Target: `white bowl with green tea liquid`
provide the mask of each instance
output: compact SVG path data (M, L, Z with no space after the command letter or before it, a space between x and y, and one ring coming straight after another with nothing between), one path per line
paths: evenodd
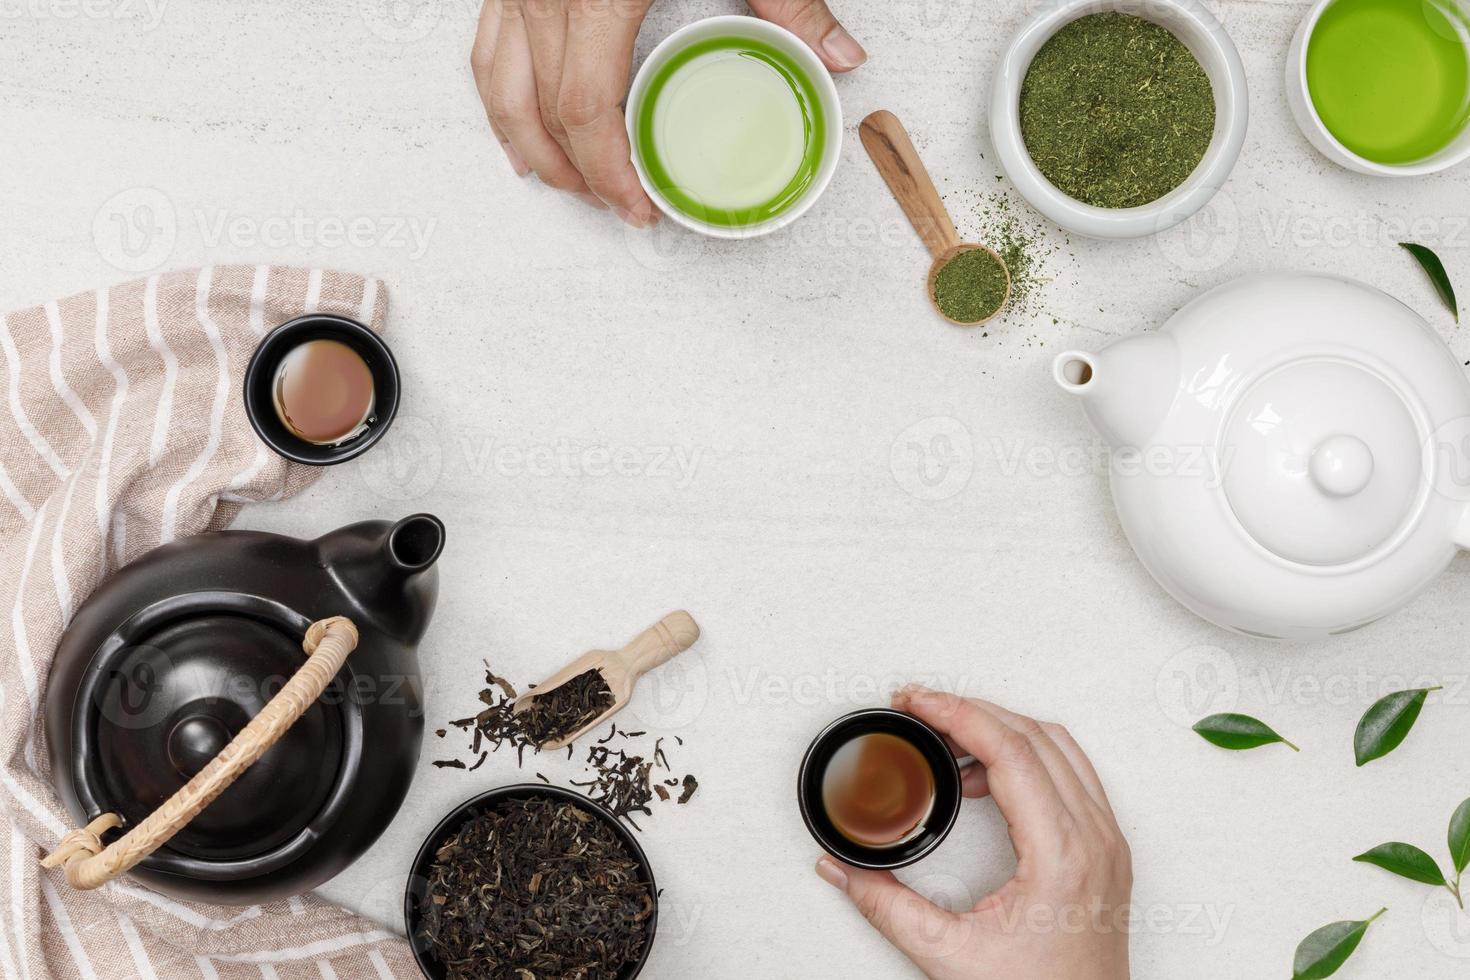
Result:
M799 38L780 27L752 17L732 15L707 18L676 31L657 46L641 66L630 89L626 114L633 161L643 187L664 214L685 227L716 237L747 238L769 233L794 221L814 203L830 181L838 160L843 123L836 88L824 65Z
M1414 176L1442 170L1470 158L1470 4L1465 0L1318 0L1301 23L1288 56L1286 91L1297 122L1310 141L1330 159L1356 172L1392 176Z

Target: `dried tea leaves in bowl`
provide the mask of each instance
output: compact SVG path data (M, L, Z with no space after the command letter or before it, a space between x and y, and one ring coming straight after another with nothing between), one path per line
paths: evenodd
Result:
M438 849L429 871L420 932L451 980L524 980L528 977L612 980L644 954L656 900L626 845L607 823L570 802L545 796L506 800L467 819Z
M1112 12L1086 15L1062 27L1040 48L1027 70L1018 101L1024 147L1042 174L1061 191L1082 203L1105 208L1129 208L1149 204L1183 184L1203 158L1215 133L1214 89L1202 67L1187 47L1166 28L1140 17Z

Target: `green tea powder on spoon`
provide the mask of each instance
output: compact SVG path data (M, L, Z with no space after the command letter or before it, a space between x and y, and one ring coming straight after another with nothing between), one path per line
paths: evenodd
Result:
M999 311L1007 296L1009 280L1005 266L990 252L984 249L967 249L952 256L939 270L935 276L933 286L933 299L942 314L954 321L973 323L988 319Z
M1212 140L1215 124L1215 100L1210 80L1188 48L1164 27L1139 17L1116 12L1087 15L1064 26L1040 48L1028 69L1020 91L1019 112L1024 147L1042 174L1063 193L1086 204L1106 208L1131 208L1151 203L1181 185L1200 162Z

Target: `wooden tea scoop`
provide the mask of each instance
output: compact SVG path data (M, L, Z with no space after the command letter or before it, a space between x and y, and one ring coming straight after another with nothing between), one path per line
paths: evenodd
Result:
M625 707L631 698L635 683L645 674L690 647L700 636L699 627L688 613L681 610L669 614L618 651L592 650L572 662L533 689L519 696L513 703L513 713L520 714L529 708L532 699L544 695L589 670L598 670L614 696L612 706L567 736L542 744L540 748L551 750L563 748Z
M1001 312L1009 298L1011 286L1010 273L1003 260L994 250L976 243L962 242L942 201L907 132L897 117L889 110L878 110L866 117L859 126L860 138L871 159L932 256L926 287L927 294L936 311L949 322L964 326L977 326L988 322ZM973 321L955 320L944 313L935 298L935 281L940 270L957 254L972 250L987 251L1006 273L1006 290L1001 302L994 312L982 319Z

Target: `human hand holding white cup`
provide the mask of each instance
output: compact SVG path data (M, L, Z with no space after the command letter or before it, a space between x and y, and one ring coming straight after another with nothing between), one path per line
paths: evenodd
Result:
M658 211L643 189L632 164L622 105L628 86L636 37L653 0L484 0L471 56L474 78L491 127L514 171L522 177L534 172L543 183L572 194L597 209L609 208L628 224L641 228L655 222ZM786 28L806 42L833 74L849 71L866 61L865 50L839 23L823 0L750 0L752 14Z

